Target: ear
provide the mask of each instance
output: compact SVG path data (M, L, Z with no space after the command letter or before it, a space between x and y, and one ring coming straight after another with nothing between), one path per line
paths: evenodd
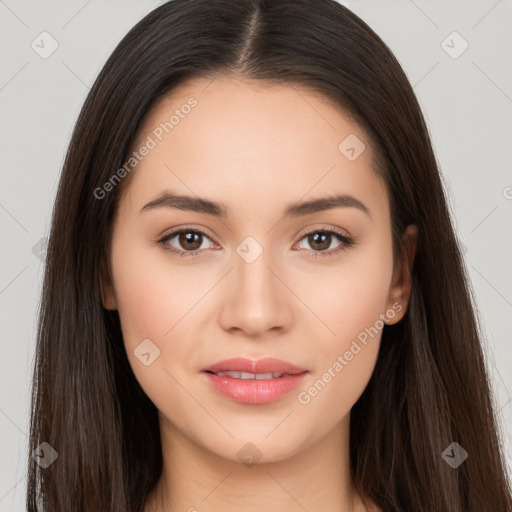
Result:
M415 224L411 224L407 228L402 236L405 247L400 261L396 262L391 286L388 298L388 309L396 311L396 315L384 322L389 325L399 322L405 314L409 302L412 286L412 279L411 274L417 247L418 229Z
M113 310L117 309L117 303L110 270L108 265L104 258L102 258L100 266L100 279L101 299L103 307L108 310Z

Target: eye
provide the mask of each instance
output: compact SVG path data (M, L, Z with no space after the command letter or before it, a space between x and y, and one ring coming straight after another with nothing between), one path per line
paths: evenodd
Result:
M352 237L345 235L332 227L327 229L321 229L309 232L301 238L301 241L306 240L313 249L312 257L319 257L330 256L342 251L354 245L355 239ZM334 238L339 241L339 245L336 248L325 251L331 244Z
M177 255L186 257L196 255L201 249L205 249L203 242L205 238L211 240L206 234L199 230L185 227L170 233L158 240L158 244L162 246L165 250ZM177 243L186 250L181 250L171 245L169 242L177 237Z
M166 251L183 257L194 256L203 250L209 248L202 245L205 239L212 241L205 233L197 229L185 227L174 231L166 235L157 241ZM301 239L307 241L312 248L311 257L326 256L332 255L347 249L355 244L355 239L340 232L332 227L327 229L319 229L305 234ZM333 238L338 240L339 244L335 249L325 250L331 245ZM169 242L176 238L176 243L184 249L177 248Z

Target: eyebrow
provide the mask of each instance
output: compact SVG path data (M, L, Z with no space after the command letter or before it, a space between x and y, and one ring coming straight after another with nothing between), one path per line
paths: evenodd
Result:
M209 200L204 198L181 195L166 191L159 196L143 206L140 213L151 210L163 207L173 208L188 211L192 211L220 218L228 218L228 208L222 203ZM369 208L359 200L352 196L346 195L334 195L322 198L300 202L287 207L284 213L285 218L294 218L303 216L322 211L343 207L350 207L358 209L364 212L371 218L371 214Z

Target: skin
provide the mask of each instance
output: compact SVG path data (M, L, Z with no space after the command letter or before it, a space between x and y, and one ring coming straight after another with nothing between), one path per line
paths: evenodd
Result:
M417 226L410 226L404 235L413 247L404 261L394 269L389 202L384 183L373 170L371 150L363 130L320 94L286 86L265 86L237 77L222 77L212 81L191 79L153 106L142 124L134 147L139 147L157 126L192 96L199 102L136 167L126 181L114 225L109 260L103 271L103 307L119 311L127 354L137 380L159 411L164 469L157 486L146 501L145 512L182 511L358 511L366 510L351 483L348 451L350 410L368 384L376 362L382 329L342 368L308 404L299 403L298 393L311 387L350 347L359 334L391 310L395 315L387 323L396 323L405 315L411 287L410 271L416 247ZM271 404L243 405L225 398L210 387L199 371L207 365L236 355L253 359L276 357L310 370L301 386ZM140 213L142 207L166 190L224 203L230 212L226 219L164 206ZM352 207L337 208L290 219L283 218L284 208L299 201L319 198L335 193L353 195L367 206L372 216ZM173 230L185 226L205 232L196 246L176 236L167 245L190 253L200 244L199 254L183 257L168 252L156 241ZM341 242L333 235L320 249L307 234L334 227L357 239L356 244L329 256L313 258L312 253L339 249ZM356 160L350 161L338 150L339 143L353 133L367 146ZM252 236L264 250L258 259L249 264L235 251L246 236ZM133 352L144 339L149 339L160 349L160 356L146 367ZM258 448L262 458L249 468L236 455L249 441Z

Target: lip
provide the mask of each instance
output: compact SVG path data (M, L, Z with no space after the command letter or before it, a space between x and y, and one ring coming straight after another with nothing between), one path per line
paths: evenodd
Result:
M255 361L242 357L238 357L218 362L201 370L203 372L209 371L215 373L226 371L242 371L252 373L281 373L289 375L302 373L308 371L306 370L286 361L273 358L265 358Z
M227 398L236 402L254 405L271 403L288 393L300 384L308 372L287 375L277 378L265 380L245 380L234 378L227 376L220 376L213 373L202 372L202 373L213 388Z
M242 357L221 361L205 368L201 372L205 377L208 383L218 392L227 398L236 402L254 405L272 403L288 393L302 382L308 371L288 362L271 358L254 361ZM220 376L215 373L225 371L240 371L252 373L282 373L282 377L262 380L250 379L246 380L225 376Z

